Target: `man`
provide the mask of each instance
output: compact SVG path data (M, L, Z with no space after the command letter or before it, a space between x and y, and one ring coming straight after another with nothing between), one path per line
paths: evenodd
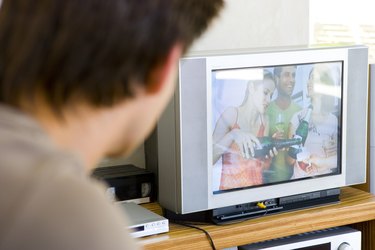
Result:
M279 138L287 138L288 134L288 126L293 114L302 109L300 106L292 101L292 96L295 85L296 66L281 66L276 68L275 66L274 73L277 89L277 96L275 100L271 102L266 112L269 118L269 123L270 129L269 134ZM279 151L277 155L273 159L270 168L264 172L264 178L265 182L269 183L288 180L292 177L293 171L293 167L288 164L286 160L287 150Z
M107 249L134 249L138 247L128 234L123 214L105 197L105 188L88 177L90 172L102 157L128 155L148 135L173 92L176 67L179 57L204 30L223 5L222 0L98 0L4 0L0 12L0 200L0 249Z

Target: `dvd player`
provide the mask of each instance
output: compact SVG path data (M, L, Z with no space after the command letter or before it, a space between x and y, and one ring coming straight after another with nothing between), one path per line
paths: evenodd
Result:
M162 233L169 232L169 224L168 219L165 218L139 205L132 202L118 202L119 206L124 210L129 220L129 228L131 231L131 235L136 238L146 236Z

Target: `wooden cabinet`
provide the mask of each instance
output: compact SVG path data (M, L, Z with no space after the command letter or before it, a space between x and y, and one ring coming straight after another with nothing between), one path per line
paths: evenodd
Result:
M210 234L216 249L220 249L257 242L290 235L344 225L349 225L362 231L362 249L366 249L370 250L375 249L375 196L363 191L349 187L344 187L342 190L340 203L284 213L257 218L234 224L218 226L218 225L195 225L205 230ZM162 234L141 238L140 243L147 249L212 249L209 240L203 231L172 223L170 223L170 232ZM143 205L147 208L159 214L163 211L156 203L151 203Z

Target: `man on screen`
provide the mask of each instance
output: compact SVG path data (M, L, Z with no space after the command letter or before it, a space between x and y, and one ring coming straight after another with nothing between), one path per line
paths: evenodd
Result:
M277 138L287 138L288 126L292 116L302 108L299 105L293 102L292 97L295 85L296 66L282 66L274 68L274 74L276 82L277 92L277 96L275 100L271 102L266 112L269 118L270 134ZM286 158L287 151L280 150L277 155L273 158L270 168L264 172L264 181L267 183L289 180L293 173L293 168L287 163Z

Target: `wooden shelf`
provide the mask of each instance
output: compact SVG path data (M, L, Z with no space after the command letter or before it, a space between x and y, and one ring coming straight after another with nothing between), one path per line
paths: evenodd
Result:
M363 237L362 241L363 249L375 249L375 196L363 191L354 188L344 187L341 193L341 202L336 204L267 216L229 225L218 226L218 225L195 225L205 230L210 234L217 249L225 248L247 244L280 237L338 226L349 225L361 230ZM212 249L206 236L202 231L184 226L170 223L170 232L166 233L142 238L139 240L145 249ZM145 207L161 215L163 210L155 203L144 204Z

